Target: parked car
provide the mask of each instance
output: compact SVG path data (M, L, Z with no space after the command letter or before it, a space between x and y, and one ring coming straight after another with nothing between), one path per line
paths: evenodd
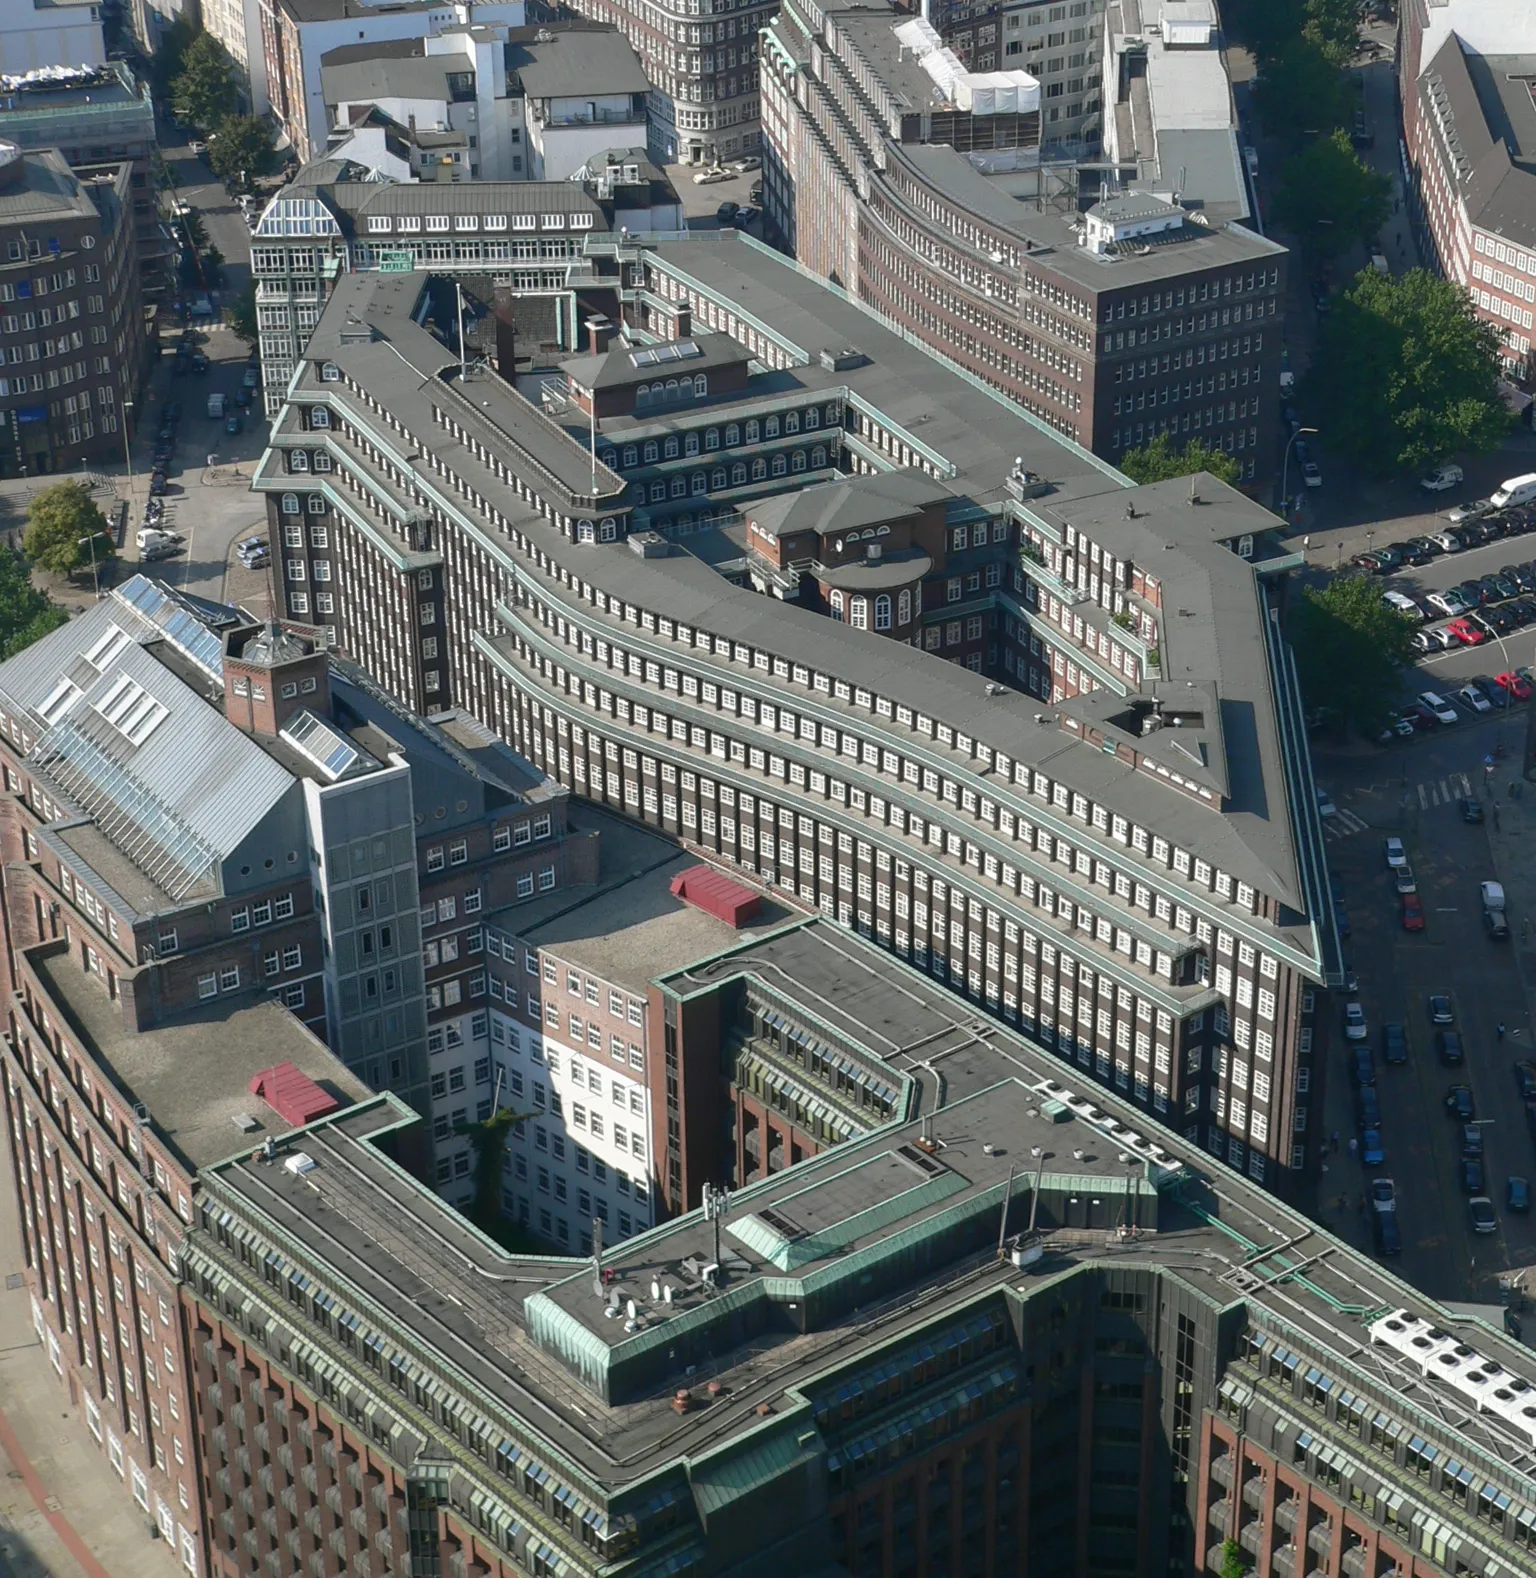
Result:
M1382 1025L1382 1056L1385 1063L1396 1065L1408 1062L1408 1054L1405 1030L1401 1023L1389 1022Z
M1395 590L1388 590L1382 594L1382 600L1389 606L1413 618L1421 620L1426 617L1421 605L1405 593Z
M1436 1033L1435 1039L1437 1054L1441 1062L1448 1066L1455 1066L1464 1062L1464 1051L1459 1033L1451 1030L1443 1030Z
M1461 645L1478 646L1488 639L1488 631L1473 619L1463 617L1452 620L1444 629L1448 635Z
M1519 1175L1512 1175L1507 1179L1506 1192L1506 1206L1509 1211L1526 1215L1530 1210L1530 1190L1527 1178Z
M1528 701L1532 694L1532 687L1523 677L1512 671L1505 671L1495 676L1495 683L1505 690L1507 694L1517 701Z
M1427 1011L1431 1023L1437 1025L1452 1025L1455 1021L1454 1008L1450 996L1445 994L1431 994L1427 1000Z
M206 154L208 146L206 141L195 139L188 143L189 152L196 157L200 157Z
M1472 1121L1474 1114L1474 1099L1472 1090L1469 1085L1459 1083L1449 1086L1444 1106L1460 1122Z
M762 169L762 161L760 157L753 155L748 155L734 161L732 167L738 172L745 173Z
M1475 713L1487 713L1492 711L1492 705L1475 684L1468 683L1455 693L1457 699Z
M225 418L225 434L232 436L240 434L243 430L244 424L244 418L237 412L232 412Z
M1375 1240L1378 1253L1384 1257L1393 1257L1401 1253L1402 1245L1401 1231L1397 1219L1397 1212L1395 1211L1373 1213Z
M1375 1128L1379 1130L1381 1123L1380 1103L1378 1093L1374 1087L1361 1087L1356 1093L1356 1124L1359 1129Z
M1427 691L1419 694L1418 700L1433 713L1440 724L1455 724L1458 720L1458 716L1453 706L1442 696L1432 691Z
M706 168L695 173L693 177L694 183L700 185L715 184L734 179L735 172L720 168Z
M243 565L249 567L270 562L270 548L266 537L254 536L239 542L236 546L236 556Z
M1407 859L1405 849L1401 839L1396 836L1389 836L1384 839L1383 845L1386 863L1390 869L1396 869L1407 864Z
M1351 1077L1356 1086L1373 1085L1376 1081L1376 1077L1373 1056L1368 1043L1360 1042L1352 1047Z
M1461 484L1464 480L1464 473L1460 466L1453 464L1446 464L1420 479L1420 487L1430 492L1442 492Z
M1483 823L1485 814L1482 802L1475 797L1467 796L1458 800L1462 819L1466 824L1477 825Z
M1484 1153L1483 1135L1481 1126L1474 1121L1462 1125L1461 1144L1461 1153L1463 1157L1481 1158Z
M1366 1167L1378 1167L1384 1164L1385 1156L1380 1130L1374 1126L1363 1129L1360 1138L1360 1160Z
M1403 930L1410 932L1422 932L1425 928L1425 918L1422 902L1417 892L1401 894L1400 899L1400 919Z
M1458 617L1470 611L1473 604L1463 597L1454 588L1446 591L1432 592L1427 596L1426 601L1433 609L1450 617Z
M1389 1177L1379 1177L1372 1180L1368 1191L1372 1209L1378 1212L1391 1212L1396 1210L1395 1187L1394 1181Z
M1323 486L1323 477L1319 467L1315 461L1307 460L1302 463L1301 470L1305 485L1309 488L1317 488Z
M1462 551L1465 546L1465 541L1460 532L1453 528L1449 528L1433 535L1433 540L1444 553L1454 553Z
M1469 1214L1473 1231L1479 1234L1491 1234L1497 1231L1496 1213L1491 1200L1485 1195L1477 1193L1469 1201ZM1481 1187L1481 1169L1478 1169L1479 1187Z
M735 228L744 230L761 217L760 210L751 206L741 206L737 211L732 221Z
M1452 527L1479 520L1491 510L1492 506L1488 498L1455 505L1448 513L1447 517Z
M1513 1066L1513 1070L1521 1098L1527 1101L1536 1100L1536 1062L1528 1058L1516 1061Z
M1363 1006L1357 1002L1348 1002L1344 1010L1344 1032L1347 1040L1357 1042L1365 1040L1368 1032Z
M1485 1172L1480 1159L1464 1157L1459 1160L1458 1171L1460 1186L1463 1192L1470 1196L1482 1196L1486 1186Z
M1405 865L1396 869L1395 876L1395 888L1399 895L1413 893L1417 891L1416 879L1410 865Z

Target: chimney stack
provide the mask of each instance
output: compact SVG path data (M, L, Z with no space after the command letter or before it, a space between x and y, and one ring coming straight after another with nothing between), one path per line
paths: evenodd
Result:
M588 319L587 325L590 351L595 355L606 352L613 340L615 333L615 325L605 316L599 314Z

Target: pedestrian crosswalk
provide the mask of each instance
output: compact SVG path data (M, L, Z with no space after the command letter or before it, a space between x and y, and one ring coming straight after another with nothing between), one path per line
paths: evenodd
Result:
M1448 803L1474 794L1467 774L1455 773L1435 781L1420 782L1415 789L1421 810Z
M1366 830L1369 824L1348 810L1340 809L1335 815L1326 819L1324 823L1324 836L1335 841L1344 839Z
M1464 797L1473 796L1475 792L1468 775L1464 773L1451 773L1437 780L1426 780L1406 788L1374 784L1354 792L1358 795L1370 795L1375 804L1394 804L1406 809L1415 799L1421 811L1452 804ZM1340 807L1336 813L1324 820L1324 836L1333 841L1344 840L1370 829L1373 824L1351 810Z

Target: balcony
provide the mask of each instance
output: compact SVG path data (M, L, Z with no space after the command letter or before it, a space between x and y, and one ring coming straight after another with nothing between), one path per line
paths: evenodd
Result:
M1252 1511L1260 1511L1263 1505L1265 1495L1266 1481L1262 1473L1253 1473L1245 1481L1242 1488L1242 1501L1244 1506Z
M1213 1458L1209 1468L1210 1478L1225 1490L1230 1490L1233 1482L1235 1461L1232 1452L1226 1452Z

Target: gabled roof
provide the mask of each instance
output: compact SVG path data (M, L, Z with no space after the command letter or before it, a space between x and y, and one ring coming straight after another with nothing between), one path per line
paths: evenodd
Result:
M853 530L916 514L925 506L953 496L955 490L913 468L832 482L744 504L742 512L749 524L761 533L780 538L807 531L823 535Z

